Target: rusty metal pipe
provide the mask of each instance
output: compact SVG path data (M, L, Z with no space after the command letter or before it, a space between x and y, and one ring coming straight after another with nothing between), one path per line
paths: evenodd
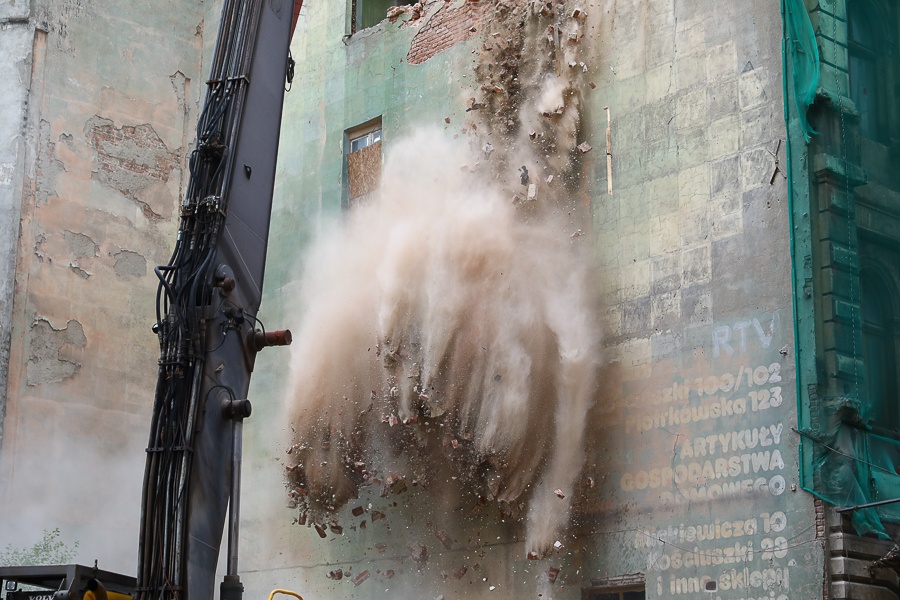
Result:
M269 346L284 346L292 344L292 335L289 329L279 330L266 332L258 331L254 331L253 336L253 346L257 352Z

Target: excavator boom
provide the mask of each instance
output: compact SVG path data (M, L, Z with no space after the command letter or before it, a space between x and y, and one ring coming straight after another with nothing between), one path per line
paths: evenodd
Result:
M226 520L229 516L228 572L221 592L230 598L240 597L237 557L242 419L251 413L247 395L256 352L264 346L290 342L289 332L265 332L256 316L261 300L285 81L289 63L289 41L300 3L292 0L225 0L206 96L198 125L196 146L190 157L190 179L181 209L181 219L175 250L168 264L156 268L159 283L156 330L160 345L159 369L144 482L136 598L143 600L210 600L214 593L216 568Z

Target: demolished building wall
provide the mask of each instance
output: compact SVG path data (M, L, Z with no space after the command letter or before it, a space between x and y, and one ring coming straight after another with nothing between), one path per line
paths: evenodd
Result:
M0 458L0 545L25 546L40 539L41 531L59 527L67 543L80 542L78 560L87 564L96 557L103 568L134 571L141 479L157 361L157 343L151 331L156 283L153 266L164 263L172 244L200 94L204 92L203 59L215 37L217 2L144 4L76 0L19 2L0 1L0 69L4 70L0 125L0 191L3 255L0 276L0 383L3 389Z
M644 586L647 597L815 597L822 590L823 544L812 497L799 492L789 242L781 83L781 17L775 4L652 1L644 2L519 3L484 1L426 2L366 30L349 35L347 6L306 4L293 49L302 83L287 99L265 310L271 320L293 325L304 248L342 214L346 131L380 117L385 151L418 127L477 148L481 165L447 165L459 178L490 169L522 215L562 208L573 219L561 234L596 248L605 365L598 371L600 386L587 427L585 468L577 475L572 520L548 560L528 560L521 526L482 506L461 508L416 486L375 486L327 519L315 520L270 494L272 483L283 479L284 441L292 435L276 406L260 407L259 421L269 424L250 436L252 480L244 546L254 548L249 587L261 590L286 580L319 597L483 594L572 597L613 586ZM269 402L304 390L286 390L289 379L274 358L262 357L252 391ZM607 117L613 179L607 176ZM582 48L576 59L566 56L567 47Z

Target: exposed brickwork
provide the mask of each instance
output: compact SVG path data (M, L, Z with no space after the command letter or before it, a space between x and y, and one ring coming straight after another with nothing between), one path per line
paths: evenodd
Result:
M815 513L816 536L816 540L823 541L825 540L825 513L824 502L817 498L814 499Z
M467 2L459 8L450 8L448 4L439 9L422 27L413 40L406 59L409 64L421 64L437 54L471 37L490 7L488 0L476 1Z
M125 126L118 128L109 120L96 117L88 121L85 132L96 152L97 168L92 174L92 178L117 190L137 203L147 217L154 220L160 218L163 208L151 205L140 199L140 192L157 182L166 183L171 173L178 165L179 154L168 150L165 144L151 125Z

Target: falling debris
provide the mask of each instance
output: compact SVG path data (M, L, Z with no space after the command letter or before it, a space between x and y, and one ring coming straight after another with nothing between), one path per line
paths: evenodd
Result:
M600 337L593 297L591 250L584 245L572 245L554 220L522 219L500 191L480 177L451 176L446 165L459 164L462 155L431 135L405 143L398 140L384 167L381 199L353 210L344 229L330 234L327 244L311 252L306 277L311 277L301 333L296 337L290 400L297 447L289 456L288 482L307 491L301 500L317 522L326 522L365 485L376 485L386 497L406 493L409 480L401 473L381 468L383 440L390 439L419 472L447 472L445 489L438 481L434 493L456 494L468 488L498 504L504 516L527 523L527 550L545 555L569 519L570 500L552 493L573 485L581 469L581 446L600 355ZM518 170L529 200L536 200L537 188L526 166ZM440 434L431 454L406 443ZM372 525L385 518L384 511L369 509ZM530 415L552 414L552 427ZM344 365L338 378L332 365ZM459 381L471 382L460 393ZM458 457L449 463L448 450Z
M361 506L358 506L353 508L351 512L353 516L358 517L364 514L365 509Z
M354 586L358 586L370 577L370 572L367 570L365 570L356 575L356 576L353 580Z
M332 580L339 581L343 578L344 574L341 568L328 572L326 575L327 578Z
M588 152L592 149L592 146L586 142L583 142L577 146L577 149L583 154L587 153Z
M547 576L548 580L551 584L555 583L561 570L561 567L550 566L547 571Z
M435 535L445 548L448 550L452 549L453 545L453 541L445 530L435 531Z
M554 489L554 494L561 499L565 499L566 496L565 495L561 489L556 489L555 491Z
M563 544L559 541L557 540L553 545L554 549L555 549L558 551L562 549L563 548Z
M580 475L586 414L593 402L601 343L596 314L593 250L588 243L571 244L563 232L589 227L589 216L571 216L572 186L582 179L577 153L591 150L587 143L579 144L587 65L601 65L579 47L588 30L583 9L559 4L501 2L495 3L497 17L477 25L489 43L475 46L476 77L464 98L465 122L451 129L438 126L406 142L397 139L383 163L380 195L348 212L343 224L314 244L301 286L305 294L295 312L304 319L295 343L288 397L289 417L296 429L286 474L289 485L307 490L295 499L313 522L326 523L365 487L388 496L378 507L385 511L412 480L416 493L458 501L457 508L483 511L478 519L494 513L481 507L495 504L502 518L524 523L528 559L548 557L569 520L571 499L552 490L573 489ZM368 512L376 532L390 527L383 511L352 509L354 518ZM419 565L427 560L427 548L413 543L408 556ZM449 532L428 527L446 549L455 543ZM449 148L444 140L458 134L460 148ZM450 574L461 580L470 569L464 565ZM560 74L558 65L574 65ZM534 201L541 184L541 203Z
M427 562L429 557L427 547L421 544L414 543L409 545L410 558L416 563L419 569L423 568Z

